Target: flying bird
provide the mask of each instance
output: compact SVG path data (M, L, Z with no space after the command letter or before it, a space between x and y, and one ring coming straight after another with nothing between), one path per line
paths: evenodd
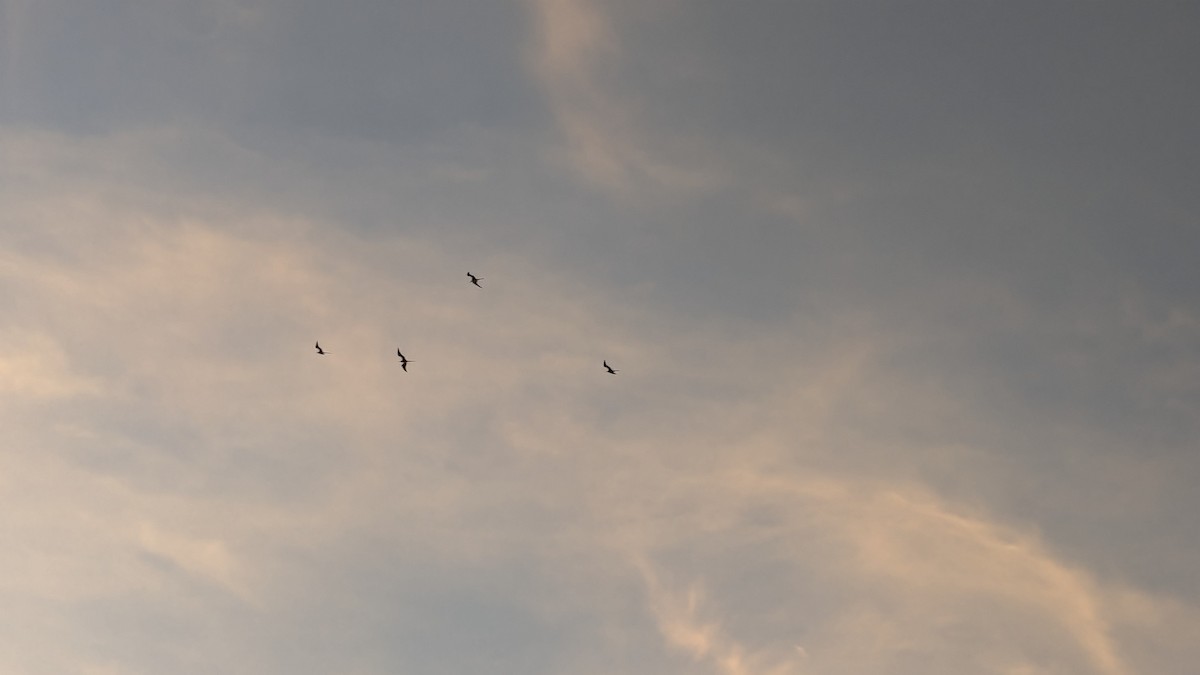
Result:
M617 369L613 369L612 367L608 365L606 360L603 361L603 366L609 374L615 374L619 371Z
M398 348L397 350L397 354L400 359L401 366L403 371L407 372L407 366L411 361L404 356Z
M467 275L470 279L470 282L478 287L483 288L478 282L483 279L468 272Z
M318 355L325 355L326 353L321 347L318 341L315 345L315 348Z

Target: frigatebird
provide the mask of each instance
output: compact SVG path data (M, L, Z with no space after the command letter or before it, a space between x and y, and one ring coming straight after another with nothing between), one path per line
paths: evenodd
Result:
M615 375L618 371L607 364L606 360L604 360L603 365L606 370L609 374L613 374Z
M407 372L407 366L411 361L404 356L398 348L397 350L397 354L400 359L401 366L403 371Z
M318 341L315 345L315 348L318 355L325 355L326 353L321 347Z
M467 275L470 279L470 282L478 287L483 288L478 282L483 279L468 272Z

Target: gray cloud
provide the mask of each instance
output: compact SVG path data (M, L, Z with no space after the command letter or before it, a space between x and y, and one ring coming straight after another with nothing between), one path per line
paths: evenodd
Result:
M0 563L16 650L0 656L6 672L414 672L1013 673L1190 673L1198 629L1194 512L1197 336L1187 141L1192 136L1183 10L1042 7L896 8L766 4L752 13L712 4L561 2L333 9L272 3L122 4L103 16L61 4L4 3L2 108L0 427L5 428L4 528L14 535ZM406 375L390 363L397 345L415 361ZM486 277L483 292L466 284L466 270ZM622 370L614 379L598 369L603 357Z

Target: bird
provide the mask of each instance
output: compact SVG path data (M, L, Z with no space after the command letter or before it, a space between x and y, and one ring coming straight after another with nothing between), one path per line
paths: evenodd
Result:
M398 347L397 354L400 359L401 366L403 371L407 372L407 366L411 361L406 358L401 352Z
M325 355L326 353L321 347L318 341L315 345L315 348L318 355Z
M483 279L468 272L466 276L470 277L470 282L478 287L483 288L478 282Z
M615 374L619 371L617 369L613 369L612 367L608 365L606 360L603 361L603 366L609 374Z

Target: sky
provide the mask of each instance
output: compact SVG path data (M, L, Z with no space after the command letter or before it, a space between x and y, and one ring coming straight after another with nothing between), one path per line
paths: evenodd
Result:
M1191 675L1200 653L1200 192L1199 7L1192 3L704 0L288 0L0 0L0 644L0 671L21 675L262 674Z

